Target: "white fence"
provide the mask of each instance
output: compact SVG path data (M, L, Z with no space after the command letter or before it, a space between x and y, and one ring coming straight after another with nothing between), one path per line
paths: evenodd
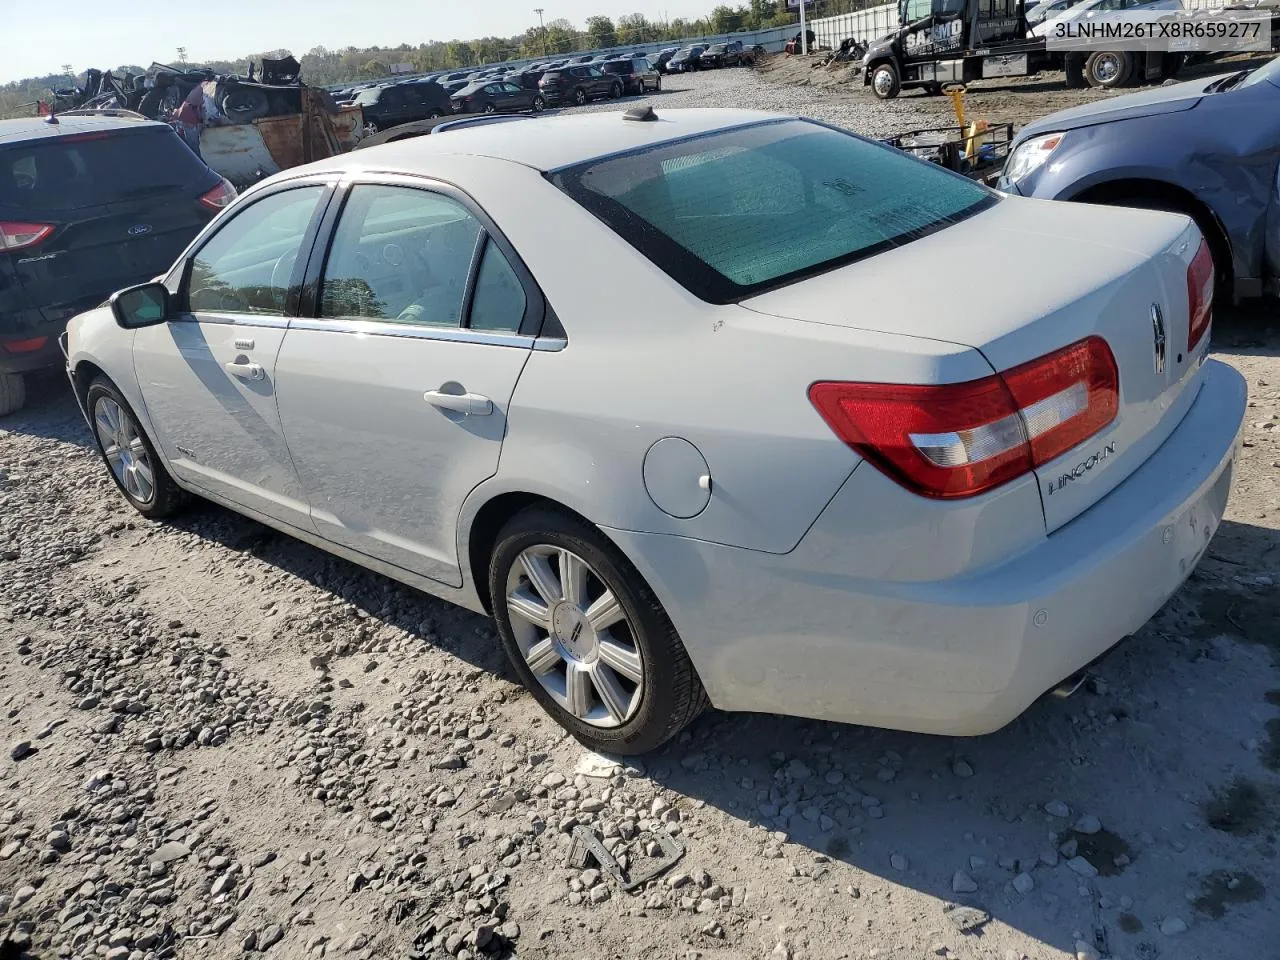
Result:
M843 40L851 37L863 42L869 43L895 30L898 25L898 7L895 2L865 9L861 11L808 21L808 26L814 33L820 47L836 49Z

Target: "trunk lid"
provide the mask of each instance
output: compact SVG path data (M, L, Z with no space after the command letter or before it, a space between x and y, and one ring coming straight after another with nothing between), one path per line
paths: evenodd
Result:
M1207 350L1207 334L1189 356L1187 269L1199 246L1199 233L1188 218L1166 213L1008 198L983 213L903 247L745 301L742 306L782 317L952 342L980 350L995 371L1003 371L1094 334L1102 336L1115 354L1121 395L1115 420L1098 434L1037 470L1047 529L1051 533L1105 496L1146 460L1173 430L1194 399L1196 374ZM1157 363L1157 325L1163 329L1164 363ZM1159 325L1153 319L1153 306L1159 310Z
M198 201L220 179L166 127L149 123L138 128L50 138L0 149L0 175L24 186L0 190L0 219L48 224L54 228L49 237L36 245L8 253L19 284L50 323L97 304L115 290L163 274L214 213Z

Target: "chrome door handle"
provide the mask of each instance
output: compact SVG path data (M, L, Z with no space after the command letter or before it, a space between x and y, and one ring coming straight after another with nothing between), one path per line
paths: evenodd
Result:
M250 362L229 362L224 365L224 369L233 376L246 380L261 380L265 378L265 372L261 365Z
M451 394L433 390L424 393L424 398L427 402L440 409L447 410L469 416L484 416L491 415L493 411L493 403L489 398L476 394Z

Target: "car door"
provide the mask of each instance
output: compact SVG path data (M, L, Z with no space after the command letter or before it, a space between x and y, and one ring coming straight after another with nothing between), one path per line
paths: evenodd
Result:
M319 533L332 541L454 587L462 584L457 547L457 515L468 492L496 472L512 392L531 350L542 313L542 298L513 251L472 203L451 188L428 189L415 178L385 176L348 188L321 271L314 280L318 293L309 319L295 319L285 339L277 366L281 421Z
M508 111L518 111L532 108L532 94L525 90L521 86L505 80L501 85L503 93L502 109Z
M303 528L310 529L309 508L287 451L276 407L275 359L286 329L296 286L332 187L324 182L301 182L272 191L243 206L202 240L169 282L179 314L173 322L136 330L133 345L135 371L157 440L176 476L198 489Z

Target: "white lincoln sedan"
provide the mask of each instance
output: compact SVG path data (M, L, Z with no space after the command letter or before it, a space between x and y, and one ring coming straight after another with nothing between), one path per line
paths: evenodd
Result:
M72 382L113 478L142 515L163 518L193 493L434 595L492 615L518 676L555 720L595 749L634 754L659 746L710 705L966 736L998 729L1144 623L1191 573L1223 516L1247 396L1241 376L1207 356L1213 288L1210 254L1194 223L1181 215L1010 198L891 149L809 120L745 111L639 111L465 126L292 169L248 191L205 229L163 280L127 290L71 323L65 344Z

